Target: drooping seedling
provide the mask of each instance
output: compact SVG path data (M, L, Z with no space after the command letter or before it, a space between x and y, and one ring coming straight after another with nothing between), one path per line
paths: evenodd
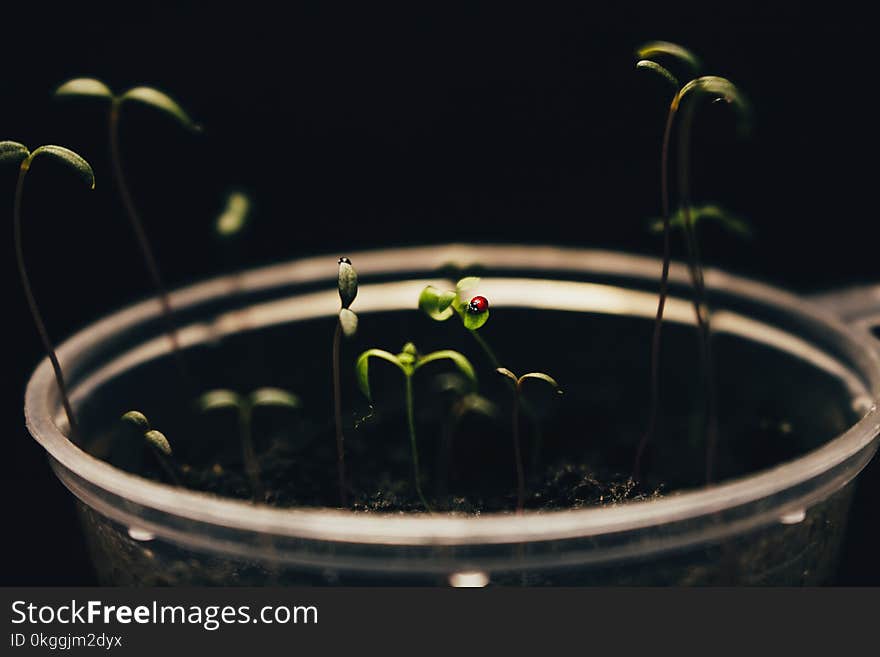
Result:
M705 385L707 392L707 426L706 481L711 482L713 477L714 457L718 436L717 397L715 388L714 363L711 345L710 318L706 299L702 260L695 232L695 223L691 212L690 185L690 159L691 133L694 114L700 100L708 99L714 102L723 102L733 107L740 119L739 130L744 131L748 127L749 106L743 95L734 84L725 78L714 76L703 76L692 80L682 87L673 100L673 105L681 114L679 131L678 160L679 201L683 217L683 225L691 278L695 289L695 309L702 336L702 354Z
M0 146L0 164L18 165L19 169L13 208L14 244L17 266L28 305L41 340L51 363L69 426L70 436L73 441L81 444L78 425L72 407L62 371L52 342L36 302L24 262L22 242L22 201L25 179L34 161L40 156L57 161L74 171L93 190L95 185L94 174L88 162L74 152L60 146L48 145L39 147L32 152L20 143L11 141L1 141Z
M399 354L395 355L383 350L374 348L363 352L356 361L356 376L359 387L370 403L373 403L369 380L369 363L371 358L377 358L393 364L403 373L405 381L405 400L408 432L409 434L416 492L427 511L432 510L422 491L416 435L412 377L420 368L429 363L444 360L450 360L471 384L474 391L477 385L477 378L473 367L466 357L454 350L440 350L424 355L419 354L413 343L407 343Z
M651 405L648 426L638 446L634 467L634 478L638 478L642 455L655 428L659 404L659 353L663 308L666 299L669 262L669 236L672 228L669 206L668 172L669 144L676 115L682 114L678 131L678 176L679 202L688 260L688 266L694 292L693 299L696 322L700 336L702 368L707 398L707 481L711 479L712 461L717 434L717 407L715 396L708 309L706 304L702 265L692 217L689 184L689 155L691 127L696 98L708 96L732 104L743 116L747 114L747 106L743 97L730 81L716 76L698 76L682 86L668 69L656 62L654 58L666 56L685 64L695 75L699 67L696 58L680 46L666 42L651 42L637 51L638 68L652 71L660 75L676 89L669 106L661 153L661 193L664 242L664 257L660 296L652 346L651 385Z
M253 435L253 416L256 409L266 407L285 408L295 410L302 408L302 402L298 396L285 390L271 387L263 387L245 395L226 389L217 389L209 391L199 397L196 404L199 412L206 413L222 409L231 409L237 414L243 462L251 486L254 501L265 500L265 495L259 471L259 465Z
M678 105L676 99L681 86L677 77L658 61L668 59L675 61L689 70L689 74L697 74L700 68L699 60L688 50L676 44L662 41L653 41L645 44L636 51L638 69L647 70L659 75L671 85L673 96L666 118L662 139L660 165L661 187L661 215L663 227L663 256L658 303L652 339L650 376L651 386L651 394L648 423L638 446L634 468L634 477L638 478L644 451L655 430L660 402L659 363L663 316L668 292L668 278L671 258L670 237L670 207L668 177L668 158L670 141L676 112Z
M507 368L499 367L496 371L513 383L514 399L512 410L512 431L517 480L517 513L523 513L525 497L525 476L520 443L519 411L521 403L521 395L524 382L531 380L542 381L551 386L558 395L564 394L562 390L554 378L544 373L536 372L528 373L518 377Z
M175 119L180 124L192 132L201 130L177 102L166 94L154 88L142 86L132 88L116 96L104 82L91 78L75 78L64 83L54 91L55 98L86 98L102 100L110 104L108 123L110 158L114 180L149 273L161 304L163 320L181 373L185 376L187 371L183 362L170 300L154 253L135 204L123 170L119 142L119 128L121 109L127 102L135 102L154 108Z
M120 421L134 431L137 436L143 439L159 464L170 480L177 486L183 485L175 468L170 461L172 451L169 441L163 433L152 428L148 419L143 413L133 410L122 415Z
M338 259L338 289L341 305L337 321L333 340L332 359L335 425L336 433L339 495L341 507L347 506L344 444L344 436L342 422L340 357L342 335L348 338L353 337L357 331L358 317L350 308L357 295L358 287L358 276L350 260L344 256Z

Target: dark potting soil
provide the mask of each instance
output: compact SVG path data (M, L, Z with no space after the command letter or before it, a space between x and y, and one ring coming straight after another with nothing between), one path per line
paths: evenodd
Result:
M538 382L523 392L531 412L521 414L521 443L526 473L526 508L548 510L623 503L698 487L706 484L706 422L697 333L693 326L664 325L661 369L663 402L657 429L648 446L639 482L632 479L633 459L648 416L651 320L547 310L495 309L480 335L491 344L502 364L518 374L543 370L556 378L566 393L560 397ZM126 470L168 482L168 475L142 441L117 420L125 411L140 410L167 436L174 452L169 462L186 488L247 500L254 498L254 488L244 471L238 418L232 410L197 413L193 400L208 389L227 388L243 394L265 385L287 389L303 398L303 409L261 408L254 412L253 431L263 495L260 501L280 507L337 506L339 500L330 362L334 320L327 318L241 333L216 344L189 349L184 356L197 386L187 389L168 358L146 363L112 380L80 410L81 423L92 438L89 451ZM494 404L493 415L454 414L461 384L447 361L424 366L414 378L417 438L423 491L435 510L471 514L515 510L517 494L511 423L512 393L473 338L455 319L437 324L416 311L362 314L358 336L343 344L343 406L349 507L360 512L424 512L415 490L401 374L395 367L377 362L370 367L374 404L371 408L354 384L353 365L358 353L373 346L397 353L411 339L422 353L449 348L463 352L477 368L481 395ZM719 430L714 481L750 474L802 454L845 430L856 418L847 389L836 376L774 348L722 332L714 335Z

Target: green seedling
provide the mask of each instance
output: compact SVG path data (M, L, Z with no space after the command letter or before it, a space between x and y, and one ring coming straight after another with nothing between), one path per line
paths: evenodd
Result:
M743 238L752 238L752 229L746 220L731 213L717 204L704 204L690 208L691 221L695 228L702 223L708 222L717 224L733 235ZM670 228L674 230L685 230L685 214L683 209L679 209L671 218L669 224ZM664 223L661 217L649 220L649 230L654 233L660 233L664 231Z
M702 260L695 232L695 224L691 211L690 188L690 153L692 124L698 101L708 99L714 102L723 102L734 107L740 118L739 130L744 131L748 124L749 107L744 97L734 84L725 78L714 76L702 76L688 82L676 95L672 105L682 114L679 131L678 164L679 201L682 210L685 239L691 276L695 290L695 308L698 323L702 333L702 354L705 385L707 392L707 430L706 475L707 483L711 482L713 476L714 458L718 435L717 402L708 307L706 303Z
M651 383L651 395L648 424L638 446L634 469L634 477L638 477L643 453L655 430L660 403L659 360L663 317L668 291L668 280L671 257L670 235L671 231L668 174L668 158L671 136L678 105L677 99L681 86L677 78L665 67L656 61L667 59L675 61L689 70L689 74L697 74L701 67L699 60L686 49L676 44L660 41L653 41L645 44L636 51L637 69L650 71L659 75L670 84L673 90L673 97L667 114L662 140L660 164L661 186L661 211L663 239L663 258L658 303L652 340L650 377Z
M512 431L517 480L517 513L522 513L524 508L525 494L525 477L520 443L519 418L519 411L521 402L522 388L525 381L532 380L542 381L550 385L560 396L563 392L554 378L544 373L536 372L528 373L518 377L508 369L501 367L495 370L513 383L514 393L514 401L512 409Z
M436 321L445 321L456 315L486 354L495 369L500 365L493 351L485 340L476 332L489 320L489 301L483 296L473 296L468 293L479 284L480 277L467 277L459 280L454 291L450 290L441 290L433 286L428 286L421 292L418 303L420 309Z
M638 446L634 468L634 478L638 478L641 460L646 446L655 429L659 406L659 352L663 310L666 298L670 255L669 240L672 224L670 213L668 174L669 144L676 115L681 114L678 148L678 175L681 221L688 257L688 265L694 291L694 310L700 336L704 378L707 391L707 480L711 479L712 455L717 437L717 421L708 309L706 304L702 265L695 233L689 189L689 155L691 128L696 98L707 97L733 105L742 115L747 114L746 102L735 86L726 79L715 76L698 76L682 86L673 74L655 60L666 56L683 64L694 74L698 73L699 65L697 58L680 46L666 42L652 42L637 50L637 68L651 71L663 77L675 90L668 110L661 151L661 196L664 243L664 255L657 315L652 345L651 378L651 402L648 426Z
M19 169L13 208L14 244L17 266L29 308L41 340L51 363L69 426L70 436L74 442L81 444L78 425L72 407L62 371L52 342L36 302L25 266L22 245L22 201L25 179L33 163L38 157L52 159L66 166L76 173L92 190L96 186L93 172L88 162L74 152L60 146L48 145L39 147L32 152L20 143L3 140L0 144L0 163L18 165Z
M172 456L172 450L169 442L164 434L158 430L152 429L150 423L144 414L138 411L130 411L121 416L120 420L144 440L159 464L171 481L178 486L183 486L180 478L169 460Z
M471 383L472 390L476 390L477 378L473 367L466 357L454 350L440 350L424 355L419 354L413 343L407 343L399 354L395 355L380 349L370 349L362 353L356 361L356 376L359 387L370 403L372 403L372 395L369 382L369 366L370 358L377 358L393 364L403 373L405 381L405 398L407 422L412 458L416 491L426 510L432 511L422 491L418 452L416 436L412 379L414 375L420 368L429 363L444 360L450 360L462 375Z
M231 409L237 414L239 426L239 436L246 473L250 482L254 501L265 500L264 488L262 484L253 436L253 416L256 409L264 407L275 407L296 410L303 406L299 396L279 388L266 387L257 389L246 395L225 389L217 389L206 392L197 399L196 406L200 412L206 413L222 409Z
M192 131L201 130L177 102L162 92L153 88L142 86L132 88L116 96L104 82L92 78L78 78L67 81L54 91L55 98L82 98L102 100L110 104L108 123L110 159L115 182L150 276L158 295L166 328L181 373L186 375L170 301L157 261L136 207L123 170L119 144L119 128L121 109L127 102L135 102L152 107L175 119L179 124Z
M455 435L459 427L465 418L482 417L489 420L495 420L499 417L496 405L486 398L471 389L470 382L455 373L444 373L436 378L436 389L442 393L451 393L455 398L449 409L444 423L437 462L438 497L444 498L448 490L448 477Z
M347 338L353 337L356 333L358 325L358 316L349 308L357 296L358 286L358 276L349 259L342 256L338 261L338 290L341 304L333 340L332 358L335 426L336 432L338 474L340 503L343 507L347 506L344 444L344 436L342 422L340 361L341 339L343 335Z

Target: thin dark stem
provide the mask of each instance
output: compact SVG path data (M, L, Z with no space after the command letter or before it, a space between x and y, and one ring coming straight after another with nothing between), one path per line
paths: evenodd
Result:
M707 485L712 481L718 434L717 401L714 371L714 360L711 345L711 331L705 289L704 278L698 243L692 221L689 179L690 167L689 148L693 114L693 109L689 108L684 114L679 135L679 193L683 216L684 230L688 255L690 273L694 290L693 300L698 327L701 338L701 354L704 384L706 392L706 428L707 442L705 472Z
M52 366L62 402L68 421L71 440L76 444L81 445L79 429L72 407L62 371L52 342L46 329L35 299L24 262L22 243L21 208L24 182L27 169L24 165L19 172L14 202L14 240L18 271L22 281L24 293L35 324Z
M160 273L159 268L126 181L122 166L119 144L119 128L120 100L116 97L112 102L109 121L109 134L110 156L113 176L126 212L140 248L141 252L159 299L166 331L171 343L176 362L183 378L188 381L189 375L181 351L170 299Z
M535 428L534 446L532 452L532 463L533 467L537 467L543 442L543 434L540 428L536 413L530 404L523 400L522 403L522 409L534 426ZM494 352L486 340L475 330L469 330L469 331L488 358L493 368L497 370L500 367L500 363ZM504 377L515 393L516 386L515 382L505 377Z
M517 478L517 513L522 514L524 509L525 489L525 479L520 446L519 415L520 400L519 389L519 384L517 384L515 394L512 415L513 443Z
M419 461L415 428L412 376L405 376L406 384L406 405L408 429L410 438L416 491L423 505L430 512L431 508L422 492Z
M152 447L150 449L161 468L172 483L176 486L182 488L183 484L174 466L169 461L167 457L156 449Z
M253 408L249 403L245 402L245 406L239 409L240 437L242 448L242 454L246 472L250 481L252 489L254 501L265 501L264 490L259 472L259 465L253 440L252 423Z
M489 345L479 334L477 330L468 330L488 357L494 370L499 368L500 364L494 352Z
M334 396L334 406L337 450L337 462L340 506L347 507L345 467L344 438L342 423L341 394L340 355L342 328L341 321L337 320L333 343L332 363Z
M668 156L670 139L676 111L674 107L670 107L667 118L662 141L661 156L661 206L663 226L663 259L659 292L659 297L652 340L651 361L651 395L648 425L638 447L633 470L633 478L637 480L640 476L641 462L645 448L655 432L660 403L660 391L659 372L661 337L664 311L668 292L668 278L671 258L670 237L671 232L668 181Z

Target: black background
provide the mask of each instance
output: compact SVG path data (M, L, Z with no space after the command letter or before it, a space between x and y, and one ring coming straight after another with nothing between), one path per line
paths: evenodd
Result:
M703 112L695 132L695 199L718 201L750 222L757 236L748 242L707 229L704 246L710 263L806 293L877 279L878 226L875 203L876 48L871 18L841 8L813 12L794 4L655 5L581 3L553 8L542 2L525 9L499 4L383 6L292 3L273 11L246 1L235 5L178 3L35 4L26 9L4 8L0 53L0 139L67 145L93 164L99 185L89 194L47 167L29 181L25 241L34 284L52 332L60 339L101 315L150 292L150 286L111 184L105 151L105 107L84 101L51 102L51 89L72 76L98 76L118 91L139 84L155 85L175 96L206 129L196 138L152 111L131 109L122 120L123 152L135 194L167 278L174 286L235 266L276 261L303 254L436 241L561 243L659 253L659 241L645 230L647 218L657 214L659 141L669 90L633 67L633 48L649 39L680 41L702 56L708 70L736 81L754 105L754 126L747 140L737 137L732 116L720 105ZM4 431L2 584L89 584L93 579L68 495L50 473L42 451L23 430L21 398L28 375L42 355L14 270L10 222L2 253L6 294L2 420ZM877 463L872 464L859 493L840 580L844 584L880 583L876 552L880 542L868 504L880 489ZM256 202L253 224L233 262L222 259L210 229L231 187L245 188ZM4 171L0 188L11 209L14 172Z

